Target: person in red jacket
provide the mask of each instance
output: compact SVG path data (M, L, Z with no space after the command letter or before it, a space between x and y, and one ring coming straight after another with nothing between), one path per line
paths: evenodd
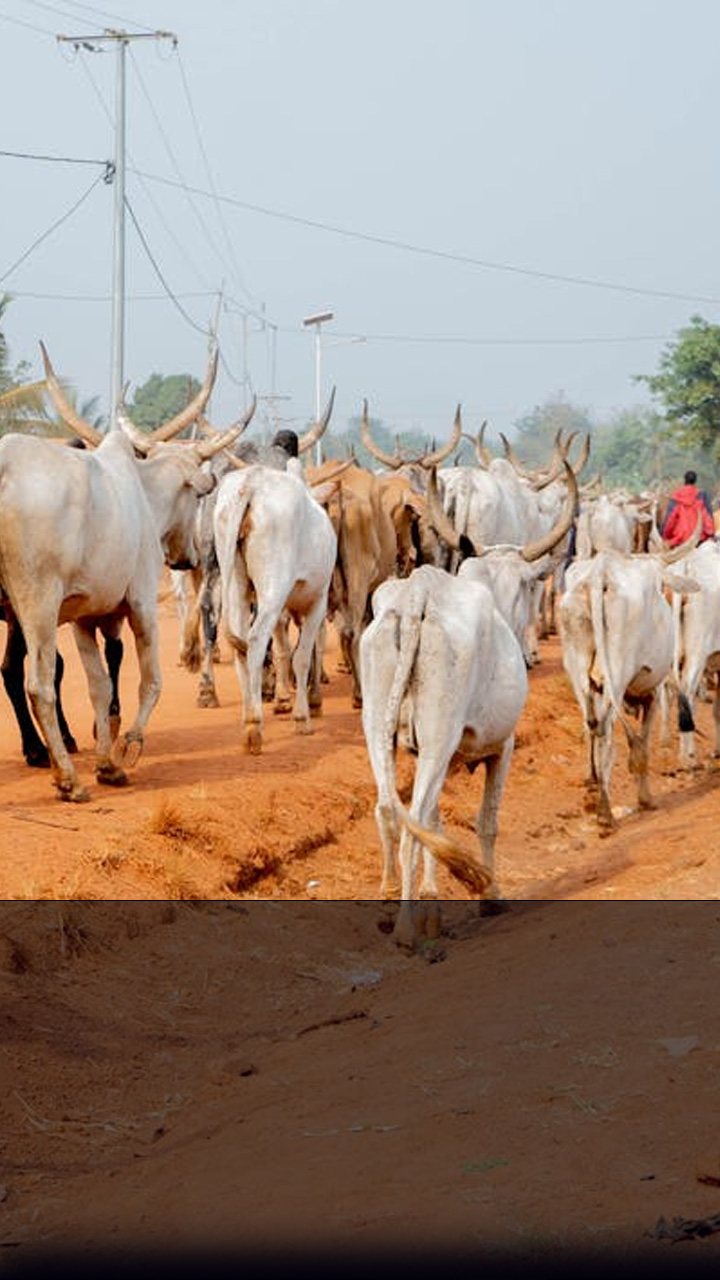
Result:
M687 470L684 475L684 484L674 491L671 497L661 531L662 538L671 547L676 547L688 540L693 534L697 525L698 511L702 514L701 542L716 535L710 501L706 492L697 488L697 476L695 470Z

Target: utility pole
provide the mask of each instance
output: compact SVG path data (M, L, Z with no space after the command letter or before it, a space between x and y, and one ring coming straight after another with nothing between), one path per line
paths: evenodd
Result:
M124 383L125 289L125 189L126 51L131 41L153 39L169 39L177 46L177 38L172 32L160 31L130 34L122 30L106 29L101 35L74 36L60 35L56 36L57 42L72 44L76 52L85 49L90 52L96 52L106 45L116 45L115 157L113 174L114 188L111 350L111 363L109 431L117 427L117 410Z

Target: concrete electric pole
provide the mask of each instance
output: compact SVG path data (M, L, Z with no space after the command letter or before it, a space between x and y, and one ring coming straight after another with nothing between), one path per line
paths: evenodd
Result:
M111 369L109 415L109 431L116 427L117 410L124 383L125 285L125 174L126 70L125 63L127 47L132 41L170 39L176 46L178 37L168 31L156 31L137 34L130 34L122 30L107 29L100 35L75 36L61 35L56 36L58 43L70 43L77 50L96 51L104 45L115 45L117 58L116 65L115 151L113 174L114 190L111 355Z

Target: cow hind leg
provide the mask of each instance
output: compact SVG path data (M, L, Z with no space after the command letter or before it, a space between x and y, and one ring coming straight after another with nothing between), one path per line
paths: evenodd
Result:
M293 714L296 733L309 734L313 732L310 716L309 695L309 678L317 638L325 613L326 602L323 598L315 606L300 622L298 638L292 661L296 687ZM321 705L320 686L318 681L315 686L316 695L315 714L319 714Z
M293 703L291 660L291 651L287 620L282 617L274 629L272 644L269 648L274 657L273 666L275 678L273 693L273 713L277 715L289 714L292 709Z
M207 579L200 593L199 614L202 640L198 666L200 670L200 679L196 701L196 706L204 708L213 708L219 706L214 673L215 656L218 651L218 631L221 614L221 584L218 570L208 570Z
M124 651L123 641L119 636L107 635L105 639L105 656L111 684L111 694L109 706L109 720L111 737L114 742L119 734L121 719L121 713L119 695L119 677Z
M591 737L592 776L596 779L597 786L596 819L600 836L610 835L618 826L612 811L609 794L614 756L614 747L612 733L612 725L608 720L604 733L594 732Z
M28 697L34 713L46 739L54 783L58 790L61 799L72 802L86 802L90 794L80 781L62 737L58 720L55 692L56 648L54 628L50 634L31 639L26 634L28 671L27 680Z
M630 744L629 766L631 774L637 779L638 808L645 810L657 809L657 803L650 792L649 783L649 738L657 707L657 698L653 695L644 700L641 706L641 726L640 733L632 737Z
M32 767L50 767L50 759L48 748L39 733L29 707L25 691L24 668L26 649L24 638L20 627L14 619L8 620L6 646L2 664L2 677L5 689L12 706L21 736L22 749L25 760Z
M112 737L110 719L110 709L112 697L112 679L103 664L96 644L96 627L79 622L74 625L76 642L87 680L89 693L95 715L95 769L98 782L105 785L122 786L127 785L127 775L112 758Z

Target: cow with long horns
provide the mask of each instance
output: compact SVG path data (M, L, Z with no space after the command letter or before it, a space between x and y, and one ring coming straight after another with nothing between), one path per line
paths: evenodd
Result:
M65 401L44 347L46 379L57 406L74 431L92 447L86 450L59 449L53 442L13 434L0 439L0 589L8 625L21 627L27 652L27 692L49 752L54 782L63 800L88 800L60 732L55 696L56 636L58 625L70 621L86 675L95 718L97 780L115 786L127 782L126 768L138 760L147 723L161 690L156 597L164 563L181 568L196 563L194 528L198 498L215 484L202 465L236 439L240 427L211 442L179 442L169 439L197 417L210 395L217 368L218 350L213 346L205 382L197 398L179 415L150 435L138 430L122 411L117 416L118 428L104 435L82 419ZM138 712L123 740L113 744L110 720L111 682L97 649L96 630L118 631L126 617L134 634L140 672Z

